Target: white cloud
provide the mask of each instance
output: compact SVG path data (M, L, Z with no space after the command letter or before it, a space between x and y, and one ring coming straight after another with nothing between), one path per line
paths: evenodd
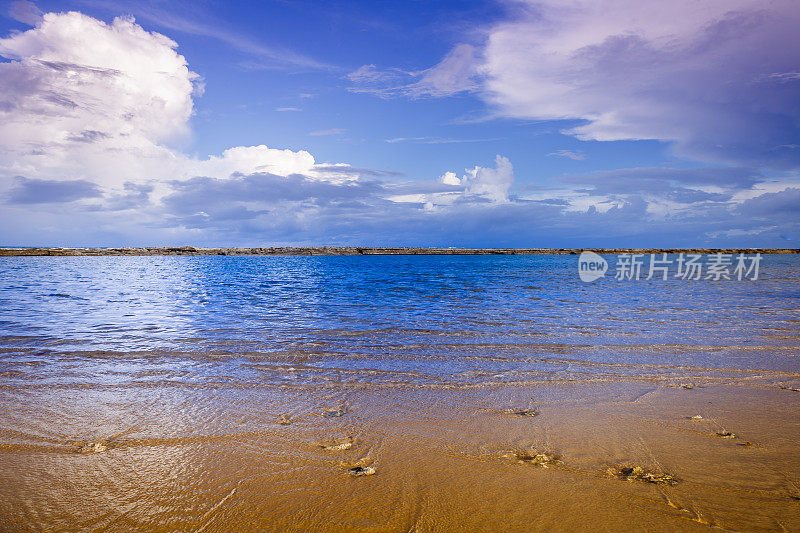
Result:
M407 94L407 85L419 74L405 71L396 68L385 70L380 70L373 64L363 65L344 77L355 85L349 88L351 92L371 94L385 98Z
M11 60L0 64L0 188L8 189L16 176L48 180L88 180L108 190L121 191L125 183L161 182L184 179L199 175L222 178L234 173L268 172L283 176L298 172L317 177L314 159L309 152L271 149L265 146L234 147L206 159L190 157L172 146L190 133L189 121L193 113L193 98L201 88L199 77L188 68L185 58L176 52L177 43L160 34L146 31L129 18L116 18L109 24L76 12L46 14L35 28L0 39L0 55Z
M483 196L495 202L508 202L508 192L514 181L513 171L513 167L508 158L498 155L495 160L496 164L496 168L488 168L476 166L472 169L468 169L466 175L461 181L466 184L468 193Z
M382 71L377 69L376 65L372 64L367 64L344 76L351 81L358 83L376 83L381 82L394 81L402 77L411 74L397 69Z
M475 47L468 44L460 44L453 49L442 61L433 67L421 72L421 79L405 88L406 94L416 97L429 96L437 97L448 96L477 88L476 78L476 68L479 63L478 52Z
M498 155L495 160L496 168L491 168L476 166L471 169L465 169L465 174L460 179L454 172L449 171L440 176L439 181L444 184L456 186L460 185L464 187L464 193L470 196L477 196L495 203L501 203L508 202L508 192L514 182L513 167L508 158ZM452 201L455 197L452 193L445 193L434 196L436 204L442 204L446 198Z
M20 0L12 3L8 12L10 17L20 22L34 26L42 20L42 13L34 3L26 0Z
M269 173L281 176L287 176L291 174L299 174L314 175L315 158L307 151L298 151L274 149L261 145L248 147L242 146L230 148L224 151L220 157L212 156L205 160L189 162L187 176L227 177L234 173L250 174L255 173Z
M800 21L800 7L795 0L677 0L666 2L631 0L515 0L514 18L482 28L485 41L479 46L459 43L435 67L414 72L364 65L347 77L355 84L349 90L385 97L442 97L472 90L493 107L493 116L541 120L569 120L581 122L563 131L580 139L604 141L653 139L672 143L681 157L716 163L762 166L777 169L800 168L800 151L790 147L800 134L800 108L796 106L800 42L795 37Z
M151 177L151 173L162 165L173 167L177 156L163 144L188 135L188 121L193 111L192 95L198 76L189 70L183 57L175 52L176 44L165 36L145 31L130 19L118 18L108 24L76 12L59 14L47 13L36 28L0 40L0 55L12 61L0 64L0 145L3 150L0 168L3 173L59 179L91 179L105 185L119 185L123 182Z
M521 17L489 28L481 73L486 76L485 96L504 116L542 120L579 119L587 121L569 132L585 140L655 139L675 142L680 154L710 161L764 163L778 167L800 165L800 155L774 149L797 135L799 115L793 82L800 55L800 45L795 37L800 20L800 9L794 0L731 0L648 2L637 0L528 0L521 3ZM789 74L770 78L775 72Z
M584 160L585 156L582 152L570 150L562 149L554 152L548 153L547 156L551 156L560 157L566 158L574 160Z
M417 71L406 71L396 68L381 70L373 64L364 65L344 77L355 84L349 89L353 92L368 93L386 98L396 96L405 96L413 98L449 96L478 88L477 75L477 68L480 63L479 52L474 46L467 44L459 44L452 50L436 65L428 69Z
M461 179L457 177L456 173L449 171L440 176L440 180L443 184L456 186L462 184Z
M60 14L48 13L37 28L0 40L0 55L14 61L1 65L6 79L3 94L5 108L3 142L7 146L10 129L18 130L10 135L18 142L56 140L79 127L102 132L111 136L137 134L153 141L162 141L187 133L187 122L193 111L192 92L197 75L189 70L183 57L175 52L176 43L162 35L145 31L131 19L117 18L110 25L76 12ZM27 127L21 120L33 115L42 117L36 127Z

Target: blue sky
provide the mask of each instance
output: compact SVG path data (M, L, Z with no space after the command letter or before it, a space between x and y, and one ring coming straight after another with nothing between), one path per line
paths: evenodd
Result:
M793 29L800 20L800 7L789 1L634 2L573 0L457 2L88 2L8 2L0 11L0 245L97 246L177 244L216 245L317 244L592 247L611 246L792 246L800 236L800 40Z

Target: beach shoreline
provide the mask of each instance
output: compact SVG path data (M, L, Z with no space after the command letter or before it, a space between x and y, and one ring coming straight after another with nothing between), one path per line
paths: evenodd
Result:
M800 370L797 254L765 257L758 280L652 280L641 283L583 283L576 274L577 255L514 257L358 258L278 257L148 257L99 260L17 258L0 261L4 322L0 345L0 531L354 531L673 531L677 530L800 531Z

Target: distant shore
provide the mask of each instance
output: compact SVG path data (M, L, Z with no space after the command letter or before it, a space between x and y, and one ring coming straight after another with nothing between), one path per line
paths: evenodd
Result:
M299 247L249 247L205 248L189 246L172 247L78 248L0 248L0 257L21 256L154 256L177 255L267 255L285 256L300 255L551 255L556 254L563 255L578 254L585 249L563 248L451 248L343 246ZM800 249L778 248L616 248L603 249L595 248L591 251L602 254L641 253L696 253L700 254L719 253L730 253L795 254L800 253Z

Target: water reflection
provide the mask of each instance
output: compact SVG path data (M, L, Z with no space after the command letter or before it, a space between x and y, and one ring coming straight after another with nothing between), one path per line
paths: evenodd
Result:
M760 280L753 282L642 281L581 283L576 275L574 256L171 257L56 257L0 259L0 344L3 370L10 379L64 380L79 379L101 384L158 379L182 380L295 381L341 378L362 382L387 381L419 382L513 380L560 374L677 373L679 368L796 370L800 317L800 262L796 256L767 256Z

